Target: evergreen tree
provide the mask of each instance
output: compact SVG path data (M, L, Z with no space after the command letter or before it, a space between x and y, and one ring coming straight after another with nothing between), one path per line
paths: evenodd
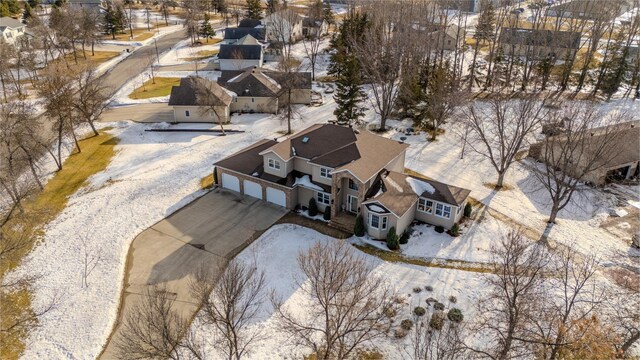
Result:
M111 34L114 41L116 34L121 32L125 29L127 24L126 15L123 8L120 6L114 7L109 3L107 3L107 6L104 11L104 21L103 25L105 34Z
M607 102L617 92L625 78L628 71L629 46L624 43L624 36L622 31L620 31L614 43L610 46L609 50L610 56L605 65L605 69L606 69L601 82L599 85L600 89L607 97Z
M32 7L28 4L30 3L25 3L23 15L23 22L25 22L30 18L33 16L33 12Z
M277 10L278 0L267 0L267 13L270 14L275 13Z
M261 20L262 18L262 14L261 1L259 0L246 0L247 5L246 13L246 17L250 19Z
M206 39L207 43L210 37L211 38L212 38L217 34L210 23L210 18L209 14L205 11L203 21L198 31L200 36Z
M475 41L474 48L473 58L469 68L469 91L472 87L477 81L476 76L476 63L480 42L485 42L493 39L495 34L496 16L492 1L488 0L482 0L480 13L478 18L478 22L476 26L476 30L473 36Z
M2 16L13 16L22 13L22 9L20 5L17 0L0 0L0 12L3 13Z
M334 25L335 23L335 19L331 6L332 5L328 2L324 2L323 5L323 19L330 25Z
M40 0L28 0L27 2L32 9L34 9L40 6Z
M334 96L337 107L334 112L338 123L344 125L359 124L365 113L362 104L366 98L366 94L362 89L362 82L360 74L360 68L354 55L348 55L347 59L343 62L341 71L336 80L336 90Z

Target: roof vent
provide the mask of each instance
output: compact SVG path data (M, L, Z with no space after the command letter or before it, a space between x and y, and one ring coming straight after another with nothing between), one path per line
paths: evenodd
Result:
M302 143L308 143L310 139L308 138L310 137L305 136L304 138L303 136Z

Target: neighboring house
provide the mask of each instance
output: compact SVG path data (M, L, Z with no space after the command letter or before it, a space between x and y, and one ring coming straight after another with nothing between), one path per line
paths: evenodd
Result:
M591 129L591 138L593 143L598 144L598 137L603 136L615 136L616 147L616 151L606 163L596 165L594 170L587 174L583 180L591 183L595 185L602 185L608 182L625 180L639 177L640 147L640 120ZM544 152L547 147L552 148L553 153L559 153L561 145L563 144L563 133L550 136L541 142L531 145L529 152L530 156L540 161L544 161L545 156ZM594 157L589 149L582 151L575 151L581 153L579 159L575 159L572 163L572 168L562 170L566 171L569 175L578 174L582 174L587 161L591 161ZM555 144L555 146L546 146L546 144ZM597 145L592 147L597 148Z
M220 70L224 71L231 70L242 70L255 67L262 67L264 59L263 46L254 38L250 35L247 35L233 44L221 44L218 56L220 66Z
M180 86L173 86L168 104L174 108L174 122L219 122L218 117L222 117L223 122L229 122L231 113L237 112L246 113L277 113L280 107L288 101L288 91L284 90L282 84L286 81L285 89L292 85L291 98L293 104L311 104L311 74L307 72L301 73L283 73L272 71L264 71L258 68L241 71L223 71L216 82L200 79L207 82L217 98L217 108L213 111L201 106L197 102L193 78L182 79Z
M439 6L446 10L450 10L459 11L463 13L479 13L483 2L482 0L440 0L438 3ZM492 4L495 8L512 5L516 1L510 0L491 0Z
M261 42L266 42L265 32L265 28L250 28L225 28L224 33L223 44L235 44L239 40L243 38L248 35L250 35L257 40Z
M316 37L321 37L327 35L329 28L329 24L323 19L318 20L314 20L308 17L304 17L302 24L302 36L305 37L309 36Z
M240 28L254 28L262 26L262 24L261 20L251 19L245 18L240 21L237 27Z
M462 47L465 41L465 34L464 30L461 30L458 26L453 24L450 24L445 27L444 25L438 25L436 29L429 33L429 39L436 44L436 50L443 50L452 51L458 48Z
M470 191L433 181L404 174L405 153L408 145L364 131L359 132L347 127L330 124L316 124L280 142L272 140L262 140L216 163L215 178L219 187L290 209L306 209L311 198L315 199L320 212L330 206L331 216L330 225L352 232L357 214L363 215L369 236L378 239L385 238L390 228L395 227L398 233L403 233L414 219L449 228L461 218Z
M540 59L547 57L559 60L563 59L568 55L572 55L580 48L581 32L561 31L532 29L514 28L504 28L501 32L499 39L503 53L506 55L523 56L530 56Z
M267 41L275 43L284 44L294 43L302 39L303 33L303 17L291 9L286 9L267 15L262 21L266 29L266 37Z
M5 41L9 43L13 43L17 37L25 35L26 31L26 25L18 20L8 17L0 17L0 35Z
M611 20L630 10L631 6L630 2L623 0L608 0L604 1L594 0L573 0L571 1L567 1L551 6L547 10L547 15L551 17L560 17L568 19L598 19Z
M68 2L69 6L73 7L94 8L99 8L103 7L102 4L103 6L102 0L69 0Z
M189 77L181 79L180 86L173 86L170 95L169 106L172 106L174 110L174 122L199 122L228 123L230 119L230 106L234 95L230 93L215 82L201 78L197 80L206 82L214 95L216 104L214 109L200 106L197 100L195 82L197 78Z

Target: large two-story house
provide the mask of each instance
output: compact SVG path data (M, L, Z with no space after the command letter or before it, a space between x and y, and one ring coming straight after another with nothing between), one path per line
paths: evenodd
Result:
M306 209L312 197L322 212L328 205L331 210L330 225L352 232L356 215L362 215L369 235L377 239L385 238L390 228L395 226L397 233L403 233L414 219L448 228L460 220L470 191L423 178L408 175L404 173L405 153L408 145L370 133L332 124L317 124L281 141L265 139L215 163L215 182L222 188L291 209Z

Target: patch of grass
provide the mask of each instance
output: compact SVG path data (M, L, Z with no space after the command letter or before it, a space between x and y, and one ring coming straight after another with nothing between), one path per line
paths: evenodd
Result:
M133 29L133 39L131 39L131 33L128 29L124 32L116 35L115 40L122 41L143 41L148 39L154 36L157 32L153 24L150 31L146 27L142 28ZM114 40L113 36L109 34L102 37L103 40ZM161 26L159 23L159 27L165 26L163 22Z
M85 61L82 50L77 50L77 60L79 64L84 63L92 63L95 65L103 63L112 59L120 55L120 52L110 51L96 51L93 54L90 49L85 51L86 57ZM69 53L64 57L64 61L70 64L75 64L74 56L73 53ZM56 60L61 62L61 59Z
M421 178L428 180L433 180L433 179L422 174L418 172L411 169L405 168L404 172L409 175Z
M47 183L42 191L23 203L24 212L18 215L4 226L3 230L7 231L19 227L27 233L31 243L13 253L11 259L4 259L0 264L0 278L19 265L23 257L31 251L33 247L42 238L44 226L55 218L66 207L69 197L86 185L89 177L104 170L108 165L115 154L115 146L118 142L118 138L102 132L99 136L91 137L80 141L81 153L72 153L64 163L63 169L57 172ZM4 293L0 299L0 320L4 324L12 323L21 314L32 313L30 302L31 300L28 286L24 286L13 292ZM24 348L24 340L27 334L16 334L18 338L8 339L6 333L0 333L0 359L17 359Z
M180 78L155 77L155 85L152 79L148 80L140 87L136 89L130 94L129 93L129 98L134 99L146 99L170 95L172 86L178 86L180 83Z
M190 62L203 60L214 56L218 54L219 53L219 49L216 49L212 50L203 50L196 52L196 56L192 57L182 58L182 60L188 61Z
M490 182L485 182L484 181L483 186L489 189L500 191L509 191L514 189L515 188L511 185L504 183L503 183L502 187L498 188L496 183Z
M214 181L213 174L210 174L200 179L200 185L203 190L207 190L212 188L214 184Z

